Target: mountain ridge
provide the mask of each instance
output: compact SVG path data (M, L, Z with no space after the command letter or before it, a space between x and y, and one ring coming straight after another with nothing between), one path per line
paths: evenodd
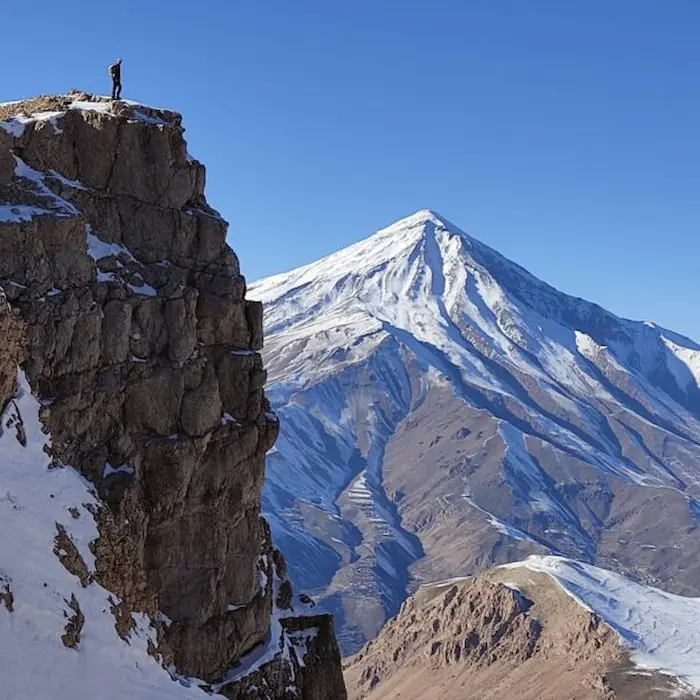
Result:
M532 556L525 560L497 567L468 578L456 578L421 586L373 641L345 662L345 673L351 700L399 700L446 698L581 700L661 700L668 697L696 698L700 696L700 676L697 672L700 644L694 622L700 614L700 599L674 596L651 587L641 586L611 572L560 557Z

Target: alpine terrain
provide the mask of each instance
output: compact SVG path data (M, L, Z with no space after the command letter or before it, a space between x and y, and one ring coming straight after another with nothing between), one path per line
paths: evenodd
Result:
M474 573L533 555L560 555L618 572L635 581L687 596L700 594L700 345L652 323L624 320L594 304L557 291L431 211L421 211L358 243L313 264L251 284L249 296L264 303L266 343L263 355L269 376L268 396L281 421L281 435L269 456L263 505L274 535L289 563L292 581L316 595L323 608L334 611L343 652L355 653L421 584Z

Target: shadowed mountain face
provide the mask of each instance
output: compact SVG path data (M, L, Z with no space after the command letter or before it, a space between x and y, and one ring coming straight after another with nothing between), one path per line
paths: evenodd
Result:
M281 417L281 436L269 459L264 508L300 587L313 590L335 614L345 653L358 650L421 582L470 573L533 553L562 554L624 572L634 578L684 594L700 593L700 501L700 345L653 324L623 320L596 305L558 292L430 211L422 211L320 262L252 284L250 296L265 303L266 358L272 404Z

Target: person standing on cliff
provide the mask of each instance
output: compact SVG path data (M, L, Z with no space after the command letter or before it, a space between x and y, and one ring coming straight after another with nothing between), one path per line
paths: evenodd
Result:
M115 63L109 66L109 73L112 79L113 84L112 93L112 100L120 100L122 86L121 81L121 67L122 59L118 59Z

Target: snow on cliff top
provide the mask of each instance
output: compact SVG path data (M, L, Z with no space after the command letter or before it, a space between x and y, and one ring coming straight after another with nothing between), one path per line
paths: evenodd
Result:
M62 132L58 122L68 111L75 110L94 112L105 114L114 114L115 105L129 108L129 118L133 121L138 121L157 126L166 126L172 123L165 116L177 114L171 110L153 107L131 100L124 99L115 102L104 96L93 96L85 94L66 95L59 95L49 99L62 101L64 105L62 109L45 110L25 112L26 107L37 101L32 99L0 103L0 109L7 108L16 108L16 112L10 111L10 116L4 120L0 119L0 128L16 138L21 137L27 126L40 122L46 122L50 123L56 136Z
M93 99L83 100L79 100L73 99L78 95L70 94L54 96L60 98L70 99L75 108L92 109L102 110L98 105L102 104L108 107L113 101L109 95L96 95L88 96ZM134 107L142 107L159 111L173 111L166 108L155 107L142 102L121 98L118 102ZM25 99L0 102L0 108L14 106L19 107L26 103L31 101L37 98L25 98Z
M595 613L617 632L624 646L630 650L632 661L639 667L654 670L677 677L696 691L700 691L700 598L685 597L668 593L660 589L636 583L619 574L591 565L560 557L534 555L521 562L503 565L501 569L524 568L549 575L563 590L585 608Z

